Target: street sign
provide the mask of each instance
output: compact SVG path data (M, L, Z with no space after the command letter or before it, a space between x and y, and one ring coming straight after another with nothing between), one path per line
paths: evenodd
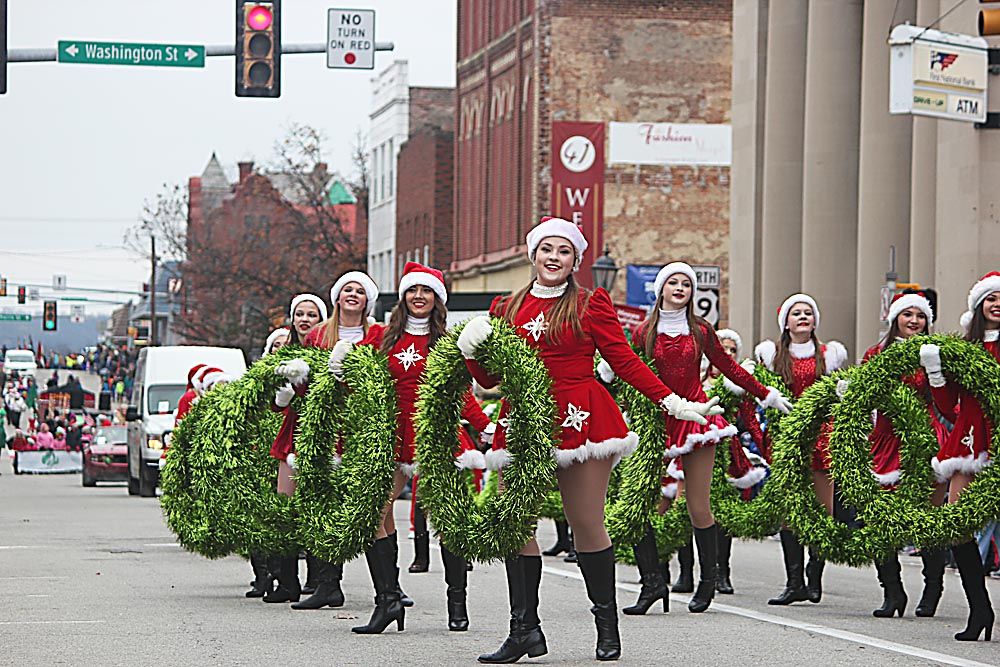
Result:
M67 276L64 274L54 274L53 277L53 290L63 291L66 290L67 284Z
M85 322L85 311L83 305L71 305L70 310L70 318L71 322L79 324Z
M200 68L205 66L205 47L201 45L104 42L60 40L58 44L57 53L58 62L76 64L121 65L176 67L195 67Z
M40 293L39 288L35 287L28 287L28 296L29 300L36 300L40 298Z
M350 69L374 69L375 39L375 10L328 9L327 68Z
M721 288L721 267L716 265L692 265L692 268L695 272L697 279L699 289L704 288Z
M29 314L1 313L0 314L0 321L31 321L33 317Z

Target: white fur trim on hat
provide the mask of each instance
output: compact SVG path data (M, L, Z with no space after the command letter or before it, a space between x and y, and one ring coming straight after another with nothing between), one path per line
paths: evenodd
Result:
M736 357L739 358L742 356L742 340L739 334L734 330L726 328L725 329L721 329L715 332L717 337L721 340L730 340L736 343L737 349Z
M789 312L794 305L798 303L804 303L810 306L813 311L814 319L814 329L818 330L820 325L820 311L817 303L813 297L803 293L798 293L790 296L784 301L779 309L777 318L778 330L782 333L785 329Z
M972 320L973 314L989 294L993 292L1000 291L1000 273L994 271L986 274L971 287L967 299L967 310L960 318L960 323L963 329L968 330Z
M661 268L656 277L654 283L654 295L656 300L659 301L663 286L671 275L679 273L688 277L692 284L692 299L698 286L696 273L691 266L684 262L672 262Z
M271 354L272 348L277 339L290 334L290 329L286 327L281 327L272 331L267 338L263 350L263 355Z
M924 313L929 323L933 321L933 310L931 304L924 296L914 293L903 294L891 302L888 313L888 321L891 325L902 312L909 308L916 308Z
M848 353L845 346L841 343L837 341L830 341L825 343L824 360L826 367L826 372L829 374L844 367L848 359Z
M348 283L355 282L362 286L366 294L366 315L371 315L374 310L379 294L379 290L372 278L362 271L349 271L341 276L334 284L330 291L331 303L336 307L337 301L342 290Z
M218 371L206 374L202 380L201 385L203 391L208 391L220 382L231 382L235 380L235 376L232 375L223 371Z
M294 319L294 312L297 305L307 301L314 303L317 307L319 311L321 321L328 319L328 312L326 304L319 296L308 293L304 293L296 296L292 299L289 311L289 317Z
M559 237L568 240L574 247L576 251L576 261L574 270L578 269L589 244L580 228L574 223L564 219L546 216L542 218L539 224L530 230L526 237L527 252L529 260L533 262L536 250L543 239L549 237Z
M763 363L769 370L773 371L773 363L776 353L776 344L771 340L764 340L757 345L754 350L754 356L759 363Z
M398 290L398 297L402 301L406 291L412 287L420 285L430 288L436 295L440 299L443 304L447 304L448 296L446 288L442 280L435 275L423 269L430 268L420 265L420 268L412 268L400 278Z

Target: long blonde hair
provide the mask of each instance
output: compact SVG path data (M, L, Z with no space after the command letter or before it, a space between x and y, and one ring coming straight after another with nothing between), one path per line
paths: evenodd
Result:
M332 349L336 343L340 340L340 309L339 304L334 303L331 316L326 320L318 325L321 329L320 338L325 349ZM369 321L366 314L362 312L362 324L365 337L369 330Z
M568 325L576 338L583 338L583 329L581 319L581 313L586 309L591 293L590 291L577 285L572 274L567 278L567 289L547 315L548 327L545 336L548 345L554 345L562 343L560 333ZM503 304L504 308L503 317L511 326L515 326L515 318L534 282L533 278L527 285L514 294Z

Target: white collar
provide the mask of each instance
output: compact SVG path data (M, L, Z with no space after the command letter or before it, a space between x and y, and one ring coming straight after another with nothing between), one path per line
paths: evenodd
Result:
M811 340L804 343L790 343L789 347L789 351L792 356L797 359L802 359L815 356L816 351L814 342Z
M984 333L984 342L997 342L1000 337L1000 329L995 329L993 330L986 330Z
M339 326L338 331L339 339L348 341L354 343L360 342L364 337L364 325L360 325L358 326Z
M661 309L659 312L659 319L657 329L657 333L671 336L686 335L690 335L690 330L687 318L687 313L686 309L674 310L665 310Z
M544 286L536 281L531 285L530 293L533 297L544 299L551 299L561 297L566 291L568 287L568 281L555 286Z
M430 317L422 318L416 318L408 315L405 328L405 332L412 335L428 335L430 332Z

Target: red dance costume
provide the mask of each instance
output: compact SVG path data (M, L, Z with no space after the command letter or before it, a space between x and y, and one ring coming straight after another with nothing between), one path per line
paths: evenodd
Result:
M579 305L582 335L577 338L569 325L559 332L558 343L549 343L549 313L566 287L547 288L535 284L526 296L514 319L514 330L539 355L552 380L552 393L557 409L557 423L561 426L559 446L552 452L558 464L563 467L592 458L620 458L632 452L638 443L638 436L629 430L615 401L594 376L594 355L598 350L616 374L657 404L671 392L635 354L626 339L608 293L600 288L587 297L581 289ZM501 469L510 459L506 449L506 430L509 405L504 399L491 453L487 453L487 466L492 469ZM496 386L500 380L490 375L476 360L466 360L474 378L485 388ZM490 316L500 319L505 313L510 298L496 297L491 307Z

